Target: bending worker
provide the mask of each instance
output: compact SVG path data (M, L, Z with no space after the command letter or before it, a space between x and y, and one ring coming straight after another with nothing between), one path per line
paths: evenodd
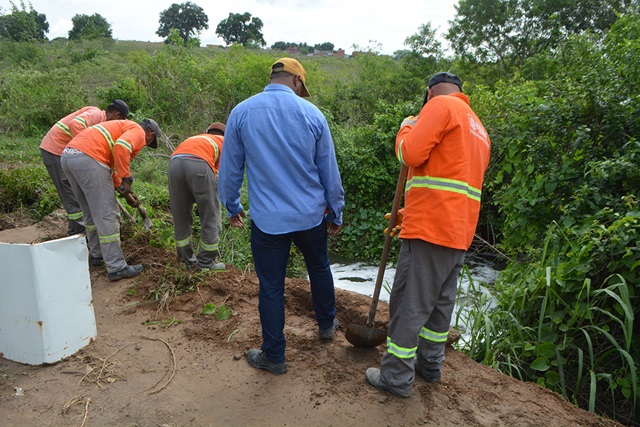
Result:
M216 262L219 256L218 244L221 231L221 214L217 186L217 175L225 128L224 124L216 122L209 126L206 133L190 137L183 141L172 154L168 169L168 183L171 211L173 219L177 253L180 259L190 268L220 270L227 268L223 262ZM201 232L198 252L195 256L192 244L192 227L193 221L192 210L195 202L201 224Z
M130 203L131 187L133 180L130 173L130 161L146 146L157 148L157 136L160 131L156 122L150 119L145 119L139 124L129 120L119 120L104 122L90 127L81 133L69 143L63 152L61 160L63 169L83 212L83 221L86 231L92 265L98 265L104 260L110 281L137 276L143 269L142 265L127 265L120 244L120 214L115 195L116 191Z
M418 116L405 118L396 137L396 156L408 168L404 209L399 213L397 222L389 232L398 232L402 242L389 303L389 323L386 353L379 368L368 368L365 375L367 381L375 387L402 397L411 396L416 371L428 382L440 382L445 355L445 347L456 295L457 281L464 262L465 254L472 242L479 217L481 190L490 154L490 139L483 125L470 107L469 99L461 91L461 80L452 73L437 73L429 81L425 102Z
M225 145L220 164L219 194L232 226L242 227L245 214L239 199L245 170L248 181L248 192L251 209L251 246L256 274L259 279L259 310L262 328L262 344L260 349L251 349L246 354L250 366L277 374L284 374L288 369L285 360L285 275L292 242L299 248L304 257L310 280L313 305L320 339L333 340L338 325L333 278L328 257L328 234L337 234L341 228L344 194L335 154L334 146L327 120L317 107L303 98L309 96L306 84L306 71L296 59L282 57L272 65L269 84L259 93L238 104L230 113L225 134Z
M43 162L56 189L68 217L68 228L67 232L69 236L85 232L84 227L78 222L82 217L82 212L61 165L60 158L64 149L69 142L82 131L88 127L105 121L126 119L129 114L129 108L123 100L114 100L104 111L96 107L88 106L74 112L59 120L47 133L40 144L40 151Z

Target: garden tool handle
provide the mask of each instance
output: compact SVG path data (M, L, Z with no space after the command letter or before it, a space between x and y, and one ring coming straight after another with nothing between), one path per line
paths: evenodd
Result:
M373 325L380 294L385 270L392 240L391 231L395 225L405 185L408 167L402 163L399 175L395 192L389 223L388 232L385 237L385 241L381 257L381 260L375 285L371 308L368 316L367 325Z

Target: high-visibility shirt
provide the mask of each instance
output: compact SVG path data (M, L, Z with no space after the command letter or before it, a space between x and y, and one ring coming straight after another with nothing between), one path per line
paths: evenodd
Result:
M188 138L181 143L179 145L172 154L172 157L178 155L189 155L198 157L206 161L216 175L218 173L220 157L222 151L223 137L219 135L205 134L201 134Z
M55 155L60 156L69 142L82 131L91 126L106 121L106 112L96 107L91 106L87 106L68 115L57 122L47 133L40 144L40 148Z
M490 155L490 139L483 125L470 107L469 99L462 93L437 96L429 100L423 107L414 126L406 125L399 130L396 139L396 155L408 168L402 226L399 237L405 239L418 239L446 247L467 250L471 245L479 217L481 190Z
M130 161L146 146L145 131L139 124L130 120L110 120L90 127L81 133L68 144L68 148L75 148L99 162L110 167L113 171L113 178L114 186L120 186L122 178L130 177Z

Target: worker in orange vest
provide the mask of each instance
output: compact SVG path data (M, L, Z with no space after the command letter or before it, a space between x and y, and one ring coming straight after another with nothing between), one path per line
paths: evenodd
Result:
M40 144L40 151L43 162L51 178L59 196L62 204L67 213L68 228L67 232L68 236L85 232L84 227L78 222L82 217L82 212L67 178L62 169L60 158L64 149L71 140L87 127L106 121L128 119L129 109L125 102L119 99L113 101L104 111L94 106L87 106L74 112L59 120L47 133Z
M205 133L188 138L181 143L172 154L168 169L168 184L170 200L170 207L173 219L177 253L180 259L190 268L218 270L226 269L225 263L219 262L219 249L218 245L221 231L221 213L217 187L217 176L225 129L225 124L215 122L210 125ZM201 225L200 239L197 255L194 255L192 243L192 228L193 220L192 209L195 202Z
M445 355L445 346L455 301L458 278L464 263L465 254L472 243L479 217L482 184L490 155L490 139L482 123L471 108L468 97L462 93L461 80L454 74L442 72L434 75L429 81L425 101L418 117L408 117L403 120L396 138L396 156L408 168L404 208L399 212L397 221L388 232L398 233L402 242L389 303L390 318L387 341L387 351L382 360L380 368L368 368L365 374L366 380L375 387L402 397L411 396L416 371L428 382L440 382Z
M116 198L116 191L130 203L135 199L129 197L133 180L130 171L130 161L146 146L156 148L160 130L156 122L150 119L146 119L139 123L128 120L116 120L104 122L87 128L71 141L64 150L61 159L62 166L83 212L82 222L85 227L92 265L100 265L103 260L105 262L109 280L114 281L135 276L143 270L142 265L127 265L120 244L120 213Z

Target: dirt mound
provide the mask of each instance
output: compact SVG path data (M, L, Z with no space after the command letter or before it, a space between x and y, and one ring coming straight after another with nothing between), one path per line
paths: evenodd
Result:
M126 426L354 426L422 425L443 426L615 426L619 424L574 407L556 394L529 383L523 383L478 364L452 348L448 348L442 383L429 384L417 377L412 397L400 399L368 386L363 375L367 367L378 366L385 348L356 349L344 339L344 327L351 322L364 323L370 306L369 297L337 289L338 316L342 326L333 342L320 342L313 314L308 281L293 279L287 281L286 300L287 374L278 376L249 367L243 353L262 342L258 310L258 281L254 274L231 268L222 272L183 274L173 253L149 246L144 231L124 238L124 250L130 261L146 265L142 277L112 283L107 280L104 268L90 267L90 273L98 333L97 340L71 357L53 365L27 366L0 358L0 407L3 426L47 425ZM34 242L63 236L67 225L55 215L40 224L0 231L0 242L29 238ZM209 306L229 308L230 317L224 321L202 311ZM377 318L383 329L388 318L388 306L381 301ZM181 294L167 299L171 292Z

